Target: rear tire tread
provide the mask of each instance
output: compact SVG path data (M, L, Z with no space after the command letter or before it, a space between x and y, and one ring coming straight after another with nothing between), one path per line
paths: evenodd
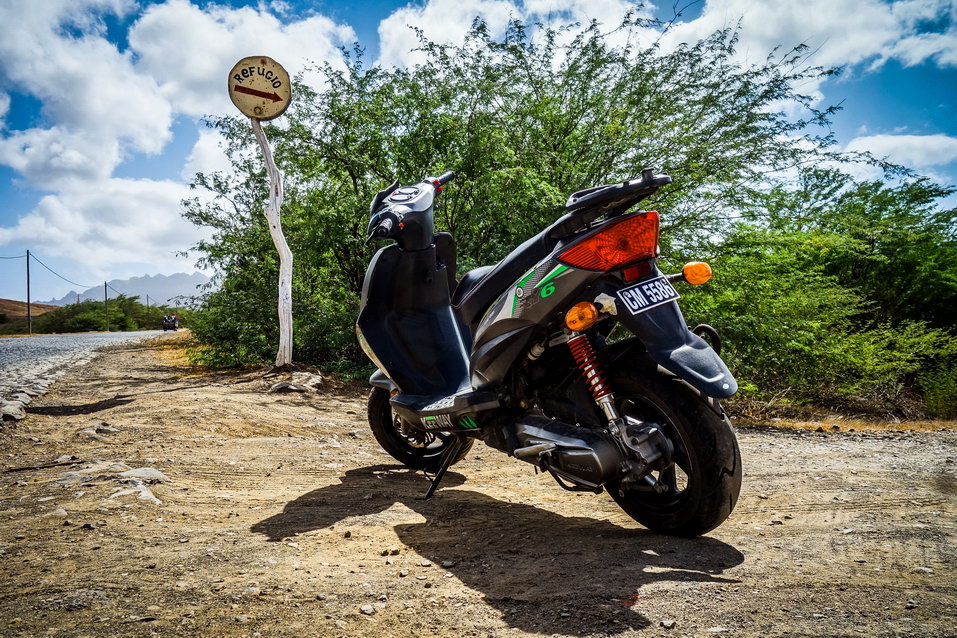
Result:
M656 505L647 493L627 492L620 497L617 484L609 484L609 493L622 509L640 523L658 533L682 536L697 536L712 530L726 520L735 506L741 488L742 468L739 448L731 426L724 415L716 413L707 400L678 379L661 375L653 365L638 366L631 360L627 369L612 370L609 376L617 398L623 400L640 395L671 421L688 451L694 475L690 476L686 494L675 504Z

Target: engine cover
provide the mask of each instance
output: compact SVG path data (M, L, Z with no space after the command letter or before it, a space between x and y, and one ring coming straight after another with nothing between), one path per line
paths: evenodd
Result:
M522 460L554 472L558 475L578 485L589 488L596 488L616 477L620 466L625 458L617 445L604 434L591 430L541 416L525 416L512 425L501 426L503 437L485 441L490 445L506 452Z

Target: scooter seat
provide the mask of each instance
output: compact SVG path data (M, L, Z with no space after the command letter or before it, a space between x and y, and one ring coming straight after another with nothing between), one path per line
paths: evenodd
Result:
M460 416L498 407L499 401L495 393L479 391L467 390L450 396L436 395L414 395L399 393L390 398L390 403L395 411L406 420L420 422L431 429L450 429Z

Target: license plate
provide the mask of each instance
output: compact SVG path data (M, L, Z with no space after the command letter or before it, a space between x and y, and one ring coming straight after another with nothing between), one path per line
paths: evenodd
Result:
M633 315L646 311L650 309L678 299L680 297L666 277L662 276L647 281L643 281L618 291L617 295Z

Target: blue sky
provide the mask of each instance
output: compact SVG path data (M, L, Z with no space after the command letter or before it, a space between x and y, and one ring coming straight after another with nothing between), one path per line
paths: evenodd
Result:
M202 115L234 112L223 87L228 69L242 56L264 53L278 59L294 74L309 60L340 62L339 48L357 40L366 50L367 59L385 65L415 64L413 25L437 40L456 41L480 15L496 33L513 17L532 22L600 21L613 25L633 5L625 0L455 0L346 2L135 0L0 0L0 243L0 257L21 254L29 248L65 277L85 285L134 275L193 271L193 260L176 256L202 235L179 217L179 200L190 194L184 185L192 172L224 167L216 136L200 125ZM871 151L948 184L957 184L957 11L953 0L704 0L689 7L664 38L665 47L696 40L716 29L741 21L741 61L762 60L773 47L807 43L815 52L812 63L842 69L840 75L803 89L816 95L821 105L842 103L844 109L833 118L833 130L842 149ZM0 297L24 299L23 260L0 260ZM33 299L58 297L75 287L38 267L33 270ZM640 8L647 17L672 18L672 2Z

